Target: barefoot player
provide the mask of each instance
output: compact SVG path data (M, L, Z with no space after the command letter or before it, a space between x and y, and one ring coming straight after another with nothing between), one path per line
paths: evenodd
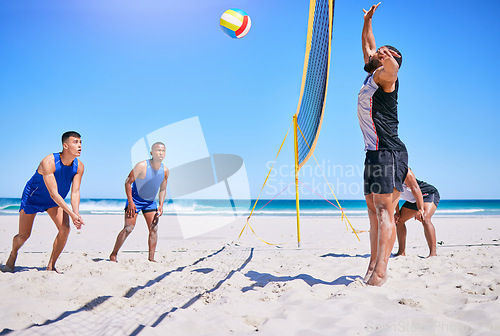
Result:
M113 251L110 255L110 260L116 262L118 252L125 240L135 227L138 212L142 210L149 232L148 244L149 252L148 260L154 262L154 257L157 241L157 226L158 220L163 212L163 206L166 193L166 188L169 171L162 163L165 156L165 145L160 142L156 142L151 149L151 159L139 162L130 172L125 182L125 189L127 197L127 201L125 209L125 222L124 227L118 234ZM159 206L156 205L155 199L159 189Z
M398 114L397 103L399 82L398 74L402 61L401 53L395 48L391 46L383 46L377 49L372 28L372 18L380 3L371 7L368 11L364 10L364 23L362 33L362 47L365 65L364 69L368 74L358 95L358 114L359 122L364 138L366 154L364 176L364 192L367 205L370 224L370 237L371 255L368 269L364 279L368 285L382 286L387 278L387 265L396 237L396 228L394 220L394 213L407 172L408 156L405 144L398 138Z
M48 155L43 159L32 177L27 183L23 192L19 215L19 233L13 237L13 247L5 266L7 271L13 271L18 254L20 248L30 236L36 214L46 211L57 227L58 233L53 244L53 249L46 270L57 272L55 265L58 258L65 246L70 230L69 220L70 216L75 228L80 229L84 222L79 214L80 196L80 184L85 167L79 159L82 144L81 137L77 132L69 131L62 134L62 152ZM66 204L65 199L71 187L71 208Z

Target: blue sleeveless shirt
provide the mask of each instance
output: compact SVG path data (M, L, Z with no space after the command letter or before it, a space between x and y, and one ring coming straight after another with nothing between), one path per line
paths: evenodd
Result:
M42 175L38 173L38 167L34 174L26 185L23 192L20 210L24 209L27 214L42 212L52 207L58 206L50 196L50 194L46 186ZM57 184L59 195L64 199L67 195L70 189L74 177L78 169L78 160L76 157L70 166L65 166L61 161L59 153L53 153L55 166L55 170L54 174Z
M160 169L154 170L150 163L150 160L147 160L147 165L146 176L142 179L136 179L132 185L132 195L135 201L138 198L150 202L155 200L157 194L161 184L165 177L164 166L162 163Z

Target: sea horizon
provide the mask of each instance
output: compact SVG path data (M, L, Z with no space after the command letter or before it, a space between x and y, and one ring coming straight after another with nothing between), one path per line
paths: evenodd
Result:
M215 215L230 216L249 216L256 199L248 200L192 199L172 200L165 200L164 209L164 215L211 216ZM438 217L459 216L500 216L500 199L445 199L440 201L438 208L434 216ZM123 215L126 199L120 198L87 198L81 199L80 208L80 215L101 215L105 214L114 215ZM256 204L253 215L266 216L296 216L295 199L280 199L276 200L262 199ZM336 216L342 214L335 200L307 199L300 199L300 216ZM365 199L356 200L339 200L340 205L348 216L361 217L367 216ZM18 215L21 198L0 198L0 216Z

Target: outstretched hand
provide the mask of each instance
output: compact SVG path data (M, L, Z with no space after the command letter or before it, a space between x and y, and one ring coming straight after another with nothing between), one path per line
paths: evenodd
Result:
M380 1L378 4L374 5L372 5L370 9L367 12L364 8L363 10L364 14L364 18L365 20L370 19L372 18L375 11L378 7L380 5Z

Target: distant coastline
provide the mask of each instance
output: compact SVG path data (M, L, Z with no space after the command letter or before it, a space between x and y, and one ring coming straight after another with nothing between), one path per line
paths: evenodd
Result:
M164 210L165 215L212 215L245 216L249 214L255 200L236 200L232 202L228 200L178 200L174 202L170 200L165 203ZM435 216L439 217L458 216L500 216L500 200L441 200ZM95 214L104 214L117 215L122 214L126 199L99 199L81 199L80 214L90 215ZM269 200L260 200L255 208L254 215L275 216L295 216L295 200L274 200L268 204ZM336 216L341 213L338 208L323 200L300 200L301 216ZM367 217L365 200L338 200L348 216L359 217ZM0 216L11 215L18 215L21 198L0 198ZM331 200L332 204L336 204L335 200Z

